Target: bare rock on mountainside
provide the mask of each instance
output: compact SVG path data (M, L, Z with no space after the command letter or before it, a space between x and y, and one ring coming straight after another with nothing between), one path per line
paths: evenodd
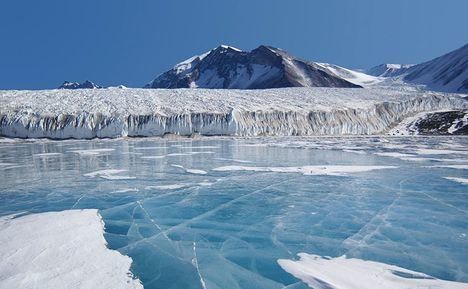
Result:
M58 89L95 89L104 88L88 80L85 81L81 83L65 81Z
M360 86L342 78L320 64L303 60L295 57L280 49L262 45L250 52L246 52L230 46L222 45L204 54L193 57L175 66L170 70L162 74L144 87L149 88L192 88L259 89L289 87L344 87L351 88Z

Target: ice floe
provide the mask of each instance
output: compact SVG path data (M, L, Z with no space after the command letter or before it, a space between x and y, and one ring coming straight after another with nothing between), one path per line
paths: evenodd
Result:
M143 287L138 280L133 278L129 270L132 262L131 258L122 255L118 252L108 249L103 235L104 224L96 209L89 210L73 210L58 212L50 212L19 217L8 216L0 218L0 288L31 289L68 288L91 289L99 288L104 289L142 289Z
M375 152L377 153L373 153L376 155L396 158L407 161L413 161L422 162L424 161L435 160L433 159L419 157L416 155L403 153L393 152Z
M61 153L41 153L37 154L33 154L33 157L39 157L43 158L48 157L55 157L60 156L63 154Z
M219 167L212 169L215 171L243 171L266 172L289 173L300 173L306 175L333 175L337 176L344 175L351 173L366 172L376 170L398 168L395 166L381 166L359 165L318 165L316 166L285 167L265 167L243 166L225 166Z
M457 154L468 154L468 151L455 150L445 149L428 149L424 148L426 149L418 149L414 152L417 154L426 155L438 155Z
M174 190L186 187L191 184L171 184L167 185L161 185L147 186L144 188L148 190L152 189L169 190Z
M93 156L108 152L114 151L116 149L108 148L103 148L101 149L97 149L79 150L75 150L69 151L75 153L76 153L83 156Z
M166 157L166 155L158 155L156 156L143 156L140 158L145 159L162 159Z
M449 168L454 169L467 170L468 168L468 164L464 164L460 165L440 165L428 166L425 167L429 168Z
M464 185L468 185L468 178L452 177L446 177L444 178L452 181L457 182Z
M228 161L236 162L241 163L251 163L252 161L237 159L221 158L214 158L215 160Z
M151 147L134 147L134 150L152 150L167 149L167 147L162 146L158 147L155 146Z
M121 169L108 169L104 170L101 170L92 172L85 174L84 175L84 176L93 178L95 177L99 177L104 179L113 180L135 179L136 178L131 176L125 175L118 175L121 173L126 172L129 170Z
M203 175L208 173L207 172L203 170L199 169L186 168L180 165L174 165L174 164L170 166L178 168L185 170L188 173L195 174L199 174Z
M437 279L426 274L413 271L396 266L377 262L351 258L349 259L344 256L336 258L329 258L303 253L297 254L300 258L298 261L282 259L278 260L279 265L286 271L293 275L315 289L423 289L468 289L468 283L454 282Z

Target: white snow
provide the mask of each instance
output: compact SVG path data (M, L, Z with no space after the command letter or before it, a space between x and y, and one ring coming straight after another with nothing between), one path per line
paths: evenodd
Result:
M417 124L420 120L427 118L430 114L442 112L448 112L453 110L438 110L436 111L431 111L421 112L411 116L409 116L404 119L388 132L387 134L392 135L419 135ZM468 124L468 112L461 118L455 119L452 123L451 127L446 132L450 134L453 134L459 129Z
M373 154L375 154L375 155L391 157L398 158L417 157L414 155L401 153L395 152L378 152Z
M396 266L383 263L352 258L347 258L344 256L336 258L326 258L316 255L312 255L300 252L298 261L282 259L278 260L279 265L286 271L293 275L315 289L423 289L468 289L468 284L437 279L423 273L413 271Z
M166 157L166 155L158 155L156 156L146 156L140 157L143 159L161 159Z
M92 172L85 174L84 175L84 176L93 178L95 177L99 177L104 179L113 180L114 180L136 179L133 177L125 175L118 175L121 173L126 172L129 170L121 169L104 169L106 170L101 170Z
M315 63L329 71L333 74L350 82L361 86L365 86L374 85L383 81L383 79L375 76L370 75L360 72L352 70L332 64L326 63Z
M405 72L406 70L415 65L407 64L382 64L377 66L376 66L369 69L365 71L367 73L374 76L385 77L392 77L397 76Z
M186 168L180 165L174 165L174 164L170 166L178 168L185 170L188 173L194 174L198 174L202 175L207 174L207 172L203 170L190 168Z
M455 182L457 182L464 185L468 185L468 178L451 177L450 177L445 177L445 179L451 180Z
M468 113L465 113L463 117L458 119L454 120L451 126L448 130L448 133L452 134L455 133L458 129L467 125L468 125Z
M185 74L191 71L191 70L195 64L199 62L205 58L211 51L208 51L208 52L198 55L191 57L175 65L173 68L176 72L178 74Z
M425 85L425 87L432 90L450 92L468 93L468 89L466 82L468 79L468 69L466 69L466 61L468 53L468 44L465 44L463 47L431 60L411 67L406 72L404 80L411 83L415 83Z
M214 152L210 151L193 151L191 152L172 153L171 153L163 155L147 156L140 157L143 159L160 159L168 157L174 157L189 156L201 154L214 154Z
M232 46L226 45L220 45L222 48L229 49L229 48L238 52L242 52L242 50Z
M252 161L237 159L221 158L214 158L215 160L228 161L234 162L245 163L252 163Z
M166 134L172 134L189 136L194 134L250 136L267 135L332 135L355 134L378 134L383 133L407 116L420 112L427 111L468 108L468 102L459 96L446 94L376 88L359 89L333 88L284 88L280 89L252 90L180 89L171 90L163 89L122 89L15 91L0 91L0 135L10 137L35 138L45 137L58 139L75 138L95 138L131 136L162 136ZM102 153L107 149L74 151L82 155L94 155Z
M463 170L468 170L468 164L463 164L461 165L442 165L428 166L425 167L429 168L447 168Z
M396 158L407 161L412 161L421 162L430 160L437 161L436 159L431 159L419 157L415 155L411 154L400 153L396 152L378 152L373 154L377 155Z
M50 157L55 157L60 156L63 154L61 153L40 153L36 154L33 154L33 157L39 157L43 158Z
M429 113L434 113L432 112L422 112L415 114L416 115L409 116L404 119L394 127L388 131L387 135L400 135L405 136L412 135L416 135L418 134L418 130L416 125L417 121L426 117Z
M134 150L152 150L167 149L167 147L161 146L162 147L158 147L152 146L154 147L134 147Z
M102 149L98 149L80 150L75 150L69 151L75 153L76 153L82 156L93 156L108 152L114 151L114 149L104 148Z
M345 175L351 173L366 172L375 170L396 168L398 167L392 166L380 166L358 165L325 165L293 167L265 167L243 166L237 166L225 166L219 167L212 169L215 171L243 171L266 172L289 173L300 173L306 175L331 175L340 176Z
M415 150L416 155L417 154L424 155L438 155L457 154L468 154L468 151L453 150L447 149L430 149L422 148L424 149L419 149Z
M5 289L47 289L51 288L102 289L112 289L143 288L139 281L132 278L129 270L132 262L131 258L121 255L118 251L108 250L103 234L104 224L97 210L69 210L71 211L53 212L29 215L16 218L9 216L0 218L0 288Z
M146 186L145 189L152 189L169 190L174 190L186 187L191 184L172 184L168 185L160 185L150 186Z

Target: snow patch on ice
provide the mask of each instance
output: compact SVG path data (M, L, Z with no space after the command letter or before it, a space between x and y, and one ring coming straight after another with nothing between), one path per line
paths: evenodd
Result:
M340 176L345 175L351 173L366 172L376 170L398 168L395 166L379 166L357 165L319 165L315 166L287 167L264 167L242 166L225 166L212 169L215 171L243 171L266 172L289 173L300 173L306 175L329 175Z
M362 150L348 149L342 149L343 152L354 153L363 155L368 153L366 153L366 152Z
M160 185L150 186L146 186L145 189L149 190L153 189L164 190L174 190L186 187L190 184L171 184L169 185Z
M252 163L252 161L238 159L222 158L214 158L215 160L228 161L236 162L241 163Z
M42 289L50 288L111 289L143 288L139 281L133 278L130 272L131 258L122 255L118 252L108 249L103 235L104 224L97 210L75 210L34 214L15 218L10 216L0 218L0 288L6 288L27 289L31 288Z
M134 150L155 150L162 149L166 149L169 147L159 147L153 146L155 147L134 147Z
M166 155L158 155L156 156L146 156L140 157L143 159L161 159L166 157Z
M416 156L418 155L409 154L394 152L376 152L375 155L383 156L387 157L391 157L396 158L407 161L413 161L420 162L433 160L435 159L424 158Z
M189 152L171 153L163 155L150 156L146 156L140 157L143 159L160 159L168 157L174 157L189 156L201 154L214 154L214 152L210 151L197 151L193 152Z
M124 172L126 172L129 170L121 169L107 169L105 170L101 170L92 172L85 174L84 175L84 176L93 178L95 177L99 177L104 179L113 180L114 180L136 179L133 177L126 175L117 175Z
M468 178L451 177L450 177L446 177L444 178L452 181L457 182L464 185L468 185Z
M428 289L440 288L449 289L468 289L468 284L464 283L441 280L422 273L383 263L352 258L349 259L344 256L335 258L329 258L303 253L297 254L300 258L298 261L282 259L278 260L279 265L286 271L315 289L411 289L409 288Z
M186 168L180 165L175 165L173 164L170 166L178 168L185 170L188 173L195 174L199 174L203 175L208 173L207 172L203 170L197 169Z
M453 150L445 149L418 149L414 152L417 154L426 155L438 155L457 154L468 154L468 151Z
M135 188L124 188L126 189L122 189L111 192L112 193L124 193L135 192L139 192L139 189Z
M449 168L454 169L467 170L468 168L468 164L465 164L461 165L442 165L428 166L425 167L429 168Z
M104 148L102 149L97 149L79 150L75 150L69 151L75 153L76 153L82 156L93 156L108 152L114 151L115 149L108 148Z
M62 155L62 153L40 153L38 154L33 154L33 157L39 157L43 158L48 157L53 157Z

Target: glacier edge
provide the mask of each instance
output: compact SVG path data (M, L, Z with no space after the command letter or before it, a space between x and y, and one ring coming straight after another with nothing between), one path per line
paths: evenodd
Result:
M87 96L72 109L67 107L51 108L54 99L43 106L31 102L31 95L18 101L6 100L6 94L0 94L1 101L7 104L5 109L0 109L0 136L24 138L79 139L157 136L172 134L184 136L198 135L263 136L322 135L365 135L385 133L406 117L422 112L446 109L468 109L468 101L455 95L435 93L413 93L389 97L366 97L376 91L365 91L363 99L357 97L356 104L349 105L349 99L335 100L330 103L320 103L317 95L336 92L346 95L346 89L328 91L323 89L288 89L271 90L263 106L256 105L264 92L248 92L246 97L241 91L229 92L225 99L221 99L222 94L203 91L196 97L182 99L191 93L187 89L174 93L164 91L148 96L129 94L109 100L109 96L91 95L92 100ZM220 109L204 108L204 102L212 96ZM130 109L128 103L133 97L136 103L142 101L141 111L136 108ZM62 97L56 90L46 96ZM175 103L168 102L165 98L176 98ZM252 95L252 104L246 105ZM173 106L179 109L166 109ZM280 91L286 92L282 97ZM92 108L88 102L93 102Z

